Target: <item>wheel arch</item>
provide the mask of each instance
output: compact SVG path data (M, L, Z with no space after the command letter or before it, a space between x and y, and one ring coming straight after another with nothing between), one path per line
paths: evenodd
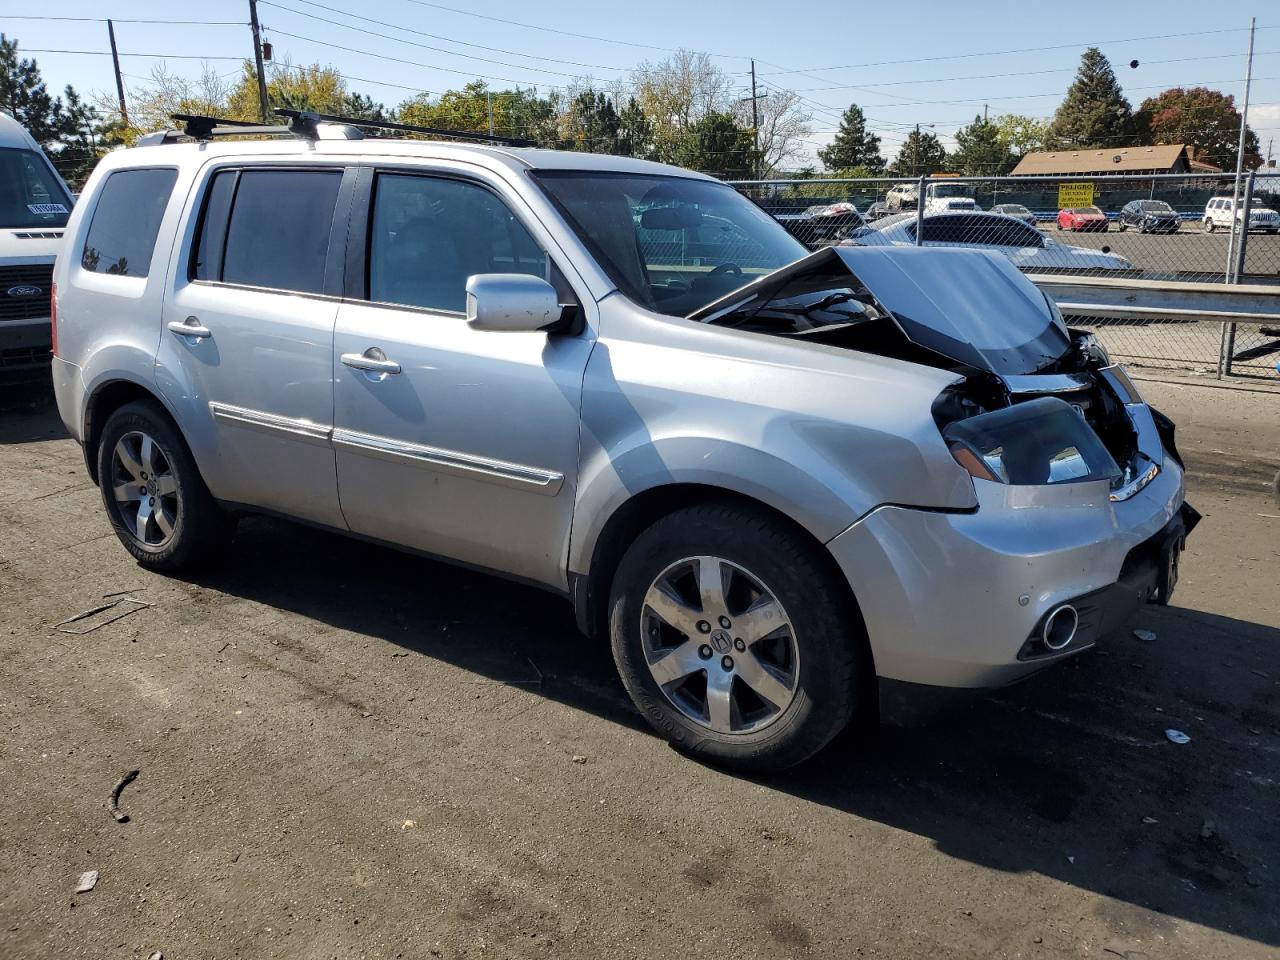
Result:
M865 639L865 628L856 595L830 552L818 537L780 509L750 495L724 487L694 482L675 482L648 488L630 497L614 510L597 535L586 573L570 574L572 598L579 628L590 637L600 638L608 636L608 602L615 572L624 553L640 534L660 519L682 508L711 503L730 505L763 515L789 531L811 549L816 561L822 566L841 595L841 605L845 607L851 624L856 625ZM862 643L865 653L870 658L870 644Z
M151 401L158 405L176 425L177 421L172 411L157 391L135 380L126 378L112 378L95 385L88 395L83 413L82 436L84 440L82 447L88 471L95 484L99 482L97 450L105 423L115 411L128 403L138 401Z

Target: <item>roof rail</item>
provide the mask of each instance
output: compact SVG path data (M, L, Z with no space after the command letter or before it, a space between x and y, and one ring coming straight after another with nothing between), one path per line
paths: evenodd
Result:
M534 146L533 141L524 139L503 137L474 131L462 131L381 120L373 120L284 109L277 109L273 112L279 116L286 117L293 121L308 119L312 122L343 124L350 126L392 131L418 133L439 137L446 137L464 141L516 147Z
M311 141L325 138L319 128L320 118L315 113L290 111L288 124L267 125L254 122L191 114L172 114L170 118L184 125L181 129L173 129L146 134L138 139L137 145L141 146L177 143L184 138L200 141L208 141L219 136L277 136L288 135ZM337 132L340 139L362 139L363 135L354 127L339 128L327 128Z

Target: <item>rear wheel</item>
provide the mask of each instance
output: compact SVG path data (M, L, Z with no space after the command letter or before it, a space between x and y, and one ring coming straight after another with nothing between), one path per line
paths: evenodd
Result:
M139 400L121 407L108 418L103 430L98 451L99 483L108 517L118 538L142 566L161 571L175 571L191 567L216 555L229 537L232 525L209 492L180 433L165 412L154 403Z
M859 619L841 599L845 591L802 539L765 514L725 505L688 507L659 521L632 544L617 570L610 600L610 629L615 662L633 700L652 725L675 746L699 758L752 770L782 770L811 756L848 724L871 670Z

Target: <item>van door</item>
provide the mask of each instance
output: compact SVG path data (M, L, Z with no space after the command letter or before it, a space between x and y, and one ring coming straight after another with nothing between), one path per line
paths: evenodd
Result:
M367 536L562 588L576 481L582 379L593 341L590 329L578 335L482 331L469 328L465 316L467 277L487 273L525 273L551 278L550 245L536 220L516 217L519 197L499 195L501 185L454 177L383 170L370 177L366 213L352 215L352 246L367 253L348 272L349 296L340 308L334 340L334 438L342 509L351 530Z
M304 166L221 166L208 172L190 210L185 239L174 266L157 363L160 386L180 414L181 425L210 490L217 498L344 528L338 503L334 459L329 437L332 421L332 340L345 246L346 218L355 171L320 164Z

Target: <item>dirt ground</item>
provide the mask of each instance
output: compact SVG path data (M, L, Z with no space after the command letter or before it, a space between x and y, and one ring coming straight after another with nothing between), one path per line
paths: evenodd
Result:
M1145 608L1132 624L1156 632L1153 643L1120 634L1094 651L927 729L846 737L788 776L750 780L680 757L643 726L614 676L608 651L576 634L569 606L548 594L281 522L247 521L228 564L194 582L143 573L111 535L75 444L65 437L47 392L0 393L0 958L288 958L939 957L1254 958L1280 955L1280 518L1268 486L1280 464L1280 395L1144 382L1147 397L1179 421L1192 501L1202 512L1173 608ZM114 595L137 597L153 605L77 637L52 626ZM105 807L113 784L130 768L142 772L122 793L129 823L116 824ZM72 892L85 870L101 874L93 892ZM1188 733L1185 746L1166 740L1167 727Z

